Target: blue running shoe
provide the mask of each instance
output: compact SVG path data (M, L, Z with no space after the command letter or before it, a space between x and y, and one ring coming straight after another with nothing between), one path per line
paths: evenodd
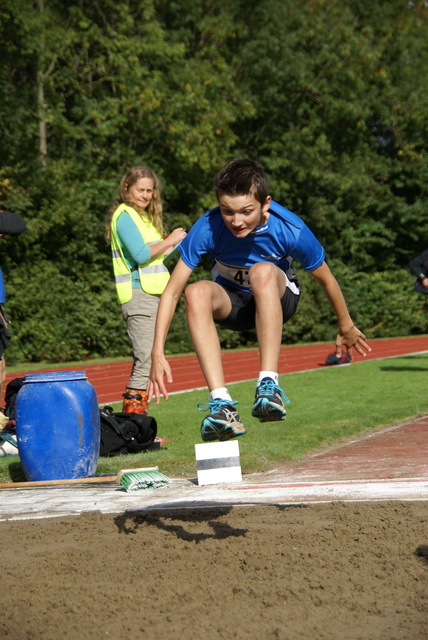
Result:
M262 379L256 390L255 398L255 402L252 408L252 416L259 419L260 422L267 422L284 420L286 415L286 411L284 406L284 402L288 404L291 403L280 387L276 385L273 379L267 377Z
M197 408L201 411L206 411L210 410L210 415L204 418L201 427L201 432L202 440L206 442L211 442L216 440L225 441L238 436L244 435L246 431L237 412L234 408L238 403L237 401L231 401L220 399L215 399L205 403L199 403Z

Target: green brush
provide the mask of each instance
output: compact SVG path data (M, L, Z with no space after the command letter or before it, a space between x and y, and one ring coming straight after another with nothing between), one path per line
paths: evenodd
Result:
M152 467L154 468L138 469L130 469L122 470L118 475L117 480L121 486L123 486L127 492L132 492L141 490L162 488L169 484L170 480L165 475L158 471L158 467Z

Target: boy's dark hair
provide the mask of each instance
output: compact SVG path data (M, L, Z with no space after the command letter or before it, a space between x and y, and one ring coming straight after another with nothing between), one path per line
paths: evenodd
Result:
M269 193L269 182L262 164L257 161L242 157L238 157L227 164L216 176L214 182L214 188L218 199L222 193L223 194L234 196L235 195L241 195L252 194L259 203L264 204Z

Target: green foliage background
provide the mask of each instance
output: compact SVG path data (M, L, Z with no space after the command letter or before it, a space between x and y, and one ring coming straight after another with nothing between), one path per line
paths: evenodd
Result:
M7 310L12 319L13 340L8 348L8 362L65 361L95 357L129 355L129 345L116 300L108 249L103 238L105 216L123 174L130 165L146 162L162 176L167 228L190 224L213 204L212 176L232 157L243 154L261 159L269 172L272 197L304 218L326 248L328 261L342 286L354 321L370 337L428 332L425 297L414 294L407 261L427 247L428 121L428 10L424 1L381 0L373 5L356 0L112 0L3 0L0 9L0 142L0 201L25 217L29 228L20 238L1 238L1 261L8 292ZM287 342L334 339L336 321L318 286L296 265L303 290L299 311L283 332ZM173 322L167 346L171 354L191 349L181 305ZM254 343L255 335L220 332L224 348ZM193 277L207 277L207 265L201 265Z

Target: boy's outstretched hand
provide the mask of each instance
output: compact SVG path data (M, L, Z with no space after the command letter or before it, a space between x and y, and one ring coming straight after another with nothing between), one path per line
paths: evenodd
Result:
M339 356L342 354L342 345L346 348L348 354L351 362L353 361L354 357L352 349L355 349L358 353L364 357L372 350L366 341L366 337L354 324L349 330L342 334L338 332L336 339L336 355Z
M161 395L163 395L166 401L168 398L168 393L165 384L165 378L167 383L172 383L173 381L171 370L169 364L164 356L160 358L152 358L151 370L149 376L146 393L149 404L153 396L155 397L157 406L159 404Z

